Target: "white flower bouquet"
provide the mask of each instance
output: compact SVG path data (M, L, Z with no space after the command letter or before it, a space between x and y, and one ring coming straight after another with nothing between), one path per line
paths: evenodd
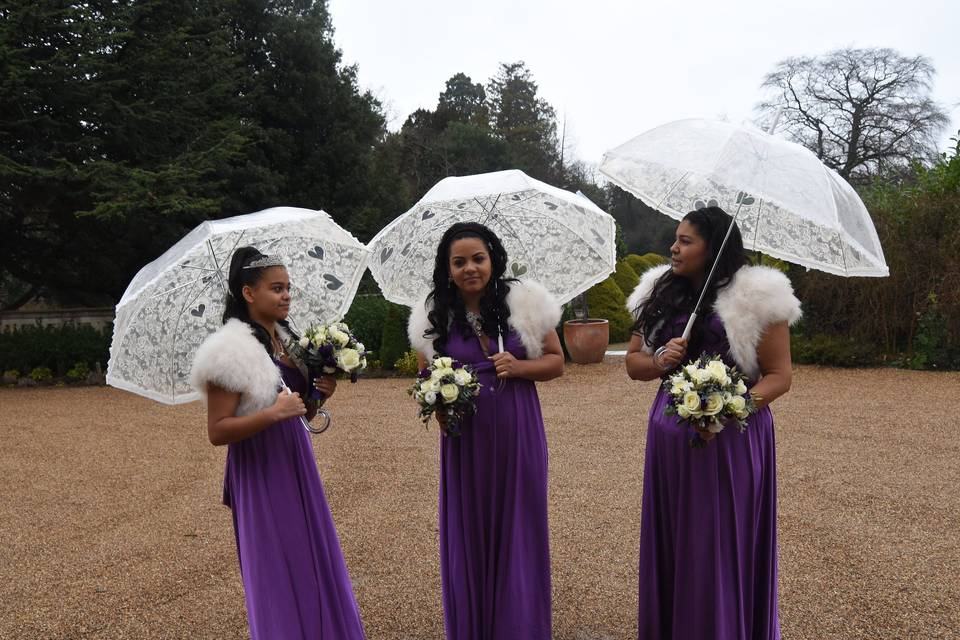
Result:
M355 384L359 375L367 366L367 352L364 346L351 331L346 323L338 322L330 324L316 324L309 327L299 339L292 342L289 348L292 354L300 359L307 366L310 379L311 397L315 400L320 399L322 394L313 387L312 380L321 375L334 375L341 378L347 378Z
M718 355L703 354L697 359L683 366L662 384L670 395L670 402L665 408L666 415L676 415L685 423L695 428L703 429L715 434L721 432L728 423L736 423L741 432L746 429L748 416L757 411L754 400L747 392L746 377L735 368L727 366ZM693 447L706 446L706 441L696 436L690 443Z
M464 365L449 357L438 357L433 360L428 367L419 372L417 379L407 392L420 404L419 415L426 425L435 412L443 412L446 418L446 434L453 436L460 435L460 421L474 411L474 398L479 394L481 386L476 375L468 365Z

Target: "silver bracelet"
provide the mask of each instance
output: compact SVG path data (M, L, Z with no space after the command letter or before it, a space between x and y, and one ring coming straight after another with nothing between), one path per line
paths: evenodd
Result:
M661 346L654 352L653 359L655 366L659 369L663 371L668 371L671 367L662 365L660 361L660 357L666 352L666 346Z

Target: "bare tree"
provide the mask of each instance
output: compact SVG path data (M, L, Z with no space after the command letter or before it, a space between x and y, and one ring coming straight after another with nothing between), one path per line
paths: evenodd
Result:
M762 118L769 118L778 110L783 109L779 128L815 153L823 161L847 179L861 180L877 173L905 166L916 159L928 158L935 153L940 132L949 122L947 115L930 97L935 70L930 60L924 56L906 57L889 48L848 49L834 51L819 57L793 57L781 61L765 79L762 86L770 92L770 98L756 106Z

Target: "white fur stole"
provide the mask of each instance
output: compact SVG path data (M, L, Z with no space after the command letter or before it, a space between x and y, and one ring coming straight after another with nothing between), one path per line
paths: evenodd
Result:
M556 327L560 320L562 312L561 304L540 284L531 280L510 283L506 303L511 312L507 323L519 336L529 359L536 359L543 355L543 342L546 335ZM427 314L433 309L431 304L428 308L426 296L412 308L408 326L408 335L412 347L429 359L435 356L432 340L423 335L432 328Z
M224 326L207 338L196 351L190 375L190 384L198 391L205 403L207 398L207 384L211 383L228 391L239 393L241 397L236 416L248 415L269 407L275 403L281 380L280 370L255 336L251 327L239 319L230 319Z
M718 314L724 326L730 346L730 355L744 374L755 381L761 375L756 350L766 328L773 324L785 321L791 326L798 321L802 314L799 300L794 295L792 286L788 278L778 270L763 266L748 266L740 269L729 284L718 292L713 310ZM627 309L636 320L638 307L650 297L656 282L671 266L661 265L644 272L637 286L628 298ZM643 350L649 353L653 350L644 343Z

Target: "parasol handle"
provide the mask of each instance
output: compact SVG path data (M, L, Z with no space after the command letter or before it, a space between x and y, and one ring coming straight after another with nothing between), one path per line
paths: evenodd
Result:
M315 427L302 416L299 416L300 421L305 430L312 434L318 434L322 433L328 429L332 421L330 413L322 408L317 411L316 417L322 418L323 424L319 427ZM282 381L283 389L287 395L292 395L291 389L287 386L285 382Z
M682 340L688 340L692 331L693 324L696 321L698 313L695 311L691 313L682 335Z

